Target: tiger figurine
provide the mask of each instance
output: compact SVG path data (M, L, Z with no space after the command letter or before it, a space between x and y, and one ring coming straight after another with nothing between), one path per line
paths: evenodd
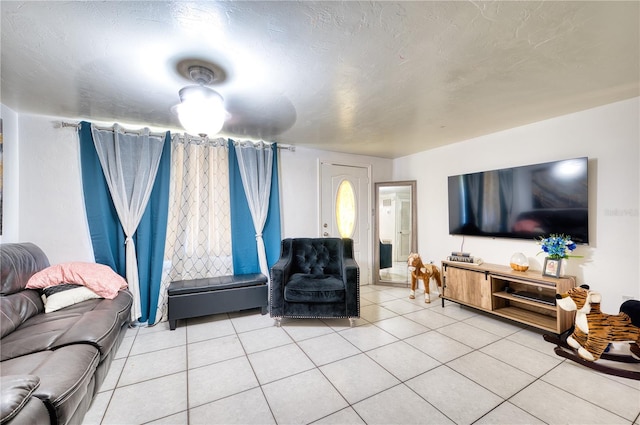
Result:
M589 291L589 285L583 285L571 289L565 293L556 295L556 304L565 311L576 311L574 332L567 339L567 344L578 351L578 355L585 360L592 361L598 360L610 342L615 341L628 341L632 343L630 347L632 354L640 358L640 301L628 300L621 305L619 314L612 315L601 312L600 308L601 296L598 292Z
M440 271L438 267L432 264L423 264L419 254L415 253L411 253L408 258L408 269L411 274L411 291L409 297L411 299L415 299L415 291L418 286L418 280L422 280L425 288L425 303L431 303L429 283L432 277L437 283L437 287L441 288L442 286Z

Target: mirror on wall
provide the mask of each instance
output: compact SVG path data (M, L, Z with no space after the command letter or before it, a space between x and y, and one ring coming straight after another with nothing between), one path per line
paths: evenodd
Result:
M410 282L407 267L407 260L410 252L417 252L417 226L416 203L416 181L375 182L374 253L374 283L394 283L405 284Z

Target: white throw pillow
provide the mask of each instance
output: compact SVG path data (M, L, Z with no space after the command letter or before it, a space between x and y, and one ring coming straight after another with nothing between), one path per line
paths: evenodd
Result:
M89 299L103 298L85 286L78 286L78 287L57 292L49 296L44 295L43 293L42 298L45 305L45 313L49 313Z

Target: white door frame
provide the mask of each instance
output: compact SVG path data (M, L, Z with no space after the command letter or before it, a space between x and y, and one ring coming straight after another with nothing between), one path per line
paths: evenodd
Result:
M369 240L369 254L367 259L368 265L368 275L365 282L373 283L373 250L372 231L373 233L372 223L374 212L372 206L372 195L373 191L372 178L372 164L354 163L318 159L317 166L317 229L317 237L323 237L322 218L322 164L340 166L366 168L368 181L367 186L367 215L368 221L366 224L366 233Z

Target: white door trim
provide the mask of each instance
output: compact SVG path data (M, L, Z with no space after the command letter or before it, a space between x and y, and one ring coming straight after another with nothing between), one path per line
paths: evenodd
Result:
M366 233L369 241L368 270L369 275L365 281L371 283L373 282L372 278L373 262L373 231L372 222L374 213L373 210L373 202L372 197L373 193L372 174L372 164L358 163L350 163L339 161L325 160L318 158L317 163L317 237L323 237L322 220L322 165L329 165L360 168L365 168L367 171L368 184L367 182L367 213Z

